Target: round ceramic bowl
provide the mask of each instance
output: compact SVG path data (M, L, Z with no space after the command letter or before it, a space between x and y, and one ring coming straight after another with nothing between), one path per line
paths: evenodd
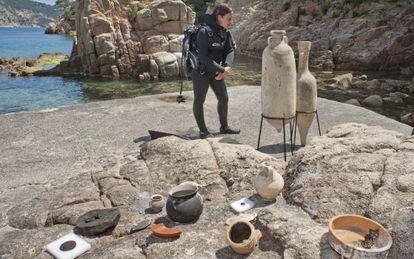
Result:
M357 215L340 215L331 219L329 223L329 231L328 240L332 248L344 257L353 259L360 258L385 258L392 243L392 238L386 229L378 223L365 217ZM366 236L370 233L370 230L378 230L378 237L373 239L371 248L364 248L361 241L364 241Z

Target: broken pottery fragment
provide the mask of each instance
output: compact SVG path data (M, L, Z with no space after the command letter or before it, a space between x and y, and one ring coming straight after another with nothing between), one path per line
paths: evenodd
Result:
M144 220L138 223L133 225L130 231L131 234L138 231L142 230L148 227L151 223L151 221L149 220Z

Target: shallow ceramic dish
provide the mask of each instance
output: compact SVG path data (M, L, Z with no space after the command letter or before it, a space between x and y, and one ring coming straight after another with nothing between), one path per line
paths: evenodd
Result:
M166 238L171 238L178 237L180 236L182 232L180 229L176 228L169 228L167 227L162 223L158 224L152 224L151 226L151 230L155 236Z
M360 258L385 258L392 243L392 238L386 229L378 223L365 217L357 215L340 215L331 219L329 223L329 231L328 240L332 248L344 257L353 259ZM378 230L378 238L374 239L372 248L365 248L361 245L361 241L364 241L366 236L369 234L370 230Z

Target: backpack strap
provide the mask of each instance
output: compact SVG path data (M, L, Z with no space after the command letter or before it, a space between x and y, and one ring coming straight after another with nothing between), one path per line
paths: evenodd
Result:
M211 46L214 40L213 41L214 34L213 29L212 31L211 27L206 24L200 24L200 28L205 28L206 32L207 32L208 40L208 45Z

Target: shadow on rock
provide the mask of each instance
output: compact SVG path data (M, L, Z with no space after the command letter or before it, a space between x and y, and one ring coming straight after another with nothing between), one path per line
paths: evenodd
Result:
M146 245L147 247L151 245L151 244L162 243L167 243L172 242L180 238L178 237L170 238L166 238L158 237L153 234L150 234L146 239Z
M248 258L250 256L248 255L241 255L237 254L232 250L230 246L227 246L222 248L218 250L217 250L215 254L217 259L227 259L240 258L240 259L244 258Z
M261 196L257 194L254 194L247 198L255 202L255 204L254 208L257 208L266 207L275 203L276 203L276 199L275 199L272 201L268 201L264 200Z
M259 151L263 153L271 155L274 154L284 153L284 144L282 143L277 143L279 144L261 146L258 150ZM286 150L287 156L291 151L291 146L290 142L286 142ZM303 146L299 145L295 145L293 150L296 151L301 147Z
M322 236L319 243L320 251L320 258L333 259L341 258L340 254L339 254L331 248L331 247L328 241L328 232L327 232L322 235Z

